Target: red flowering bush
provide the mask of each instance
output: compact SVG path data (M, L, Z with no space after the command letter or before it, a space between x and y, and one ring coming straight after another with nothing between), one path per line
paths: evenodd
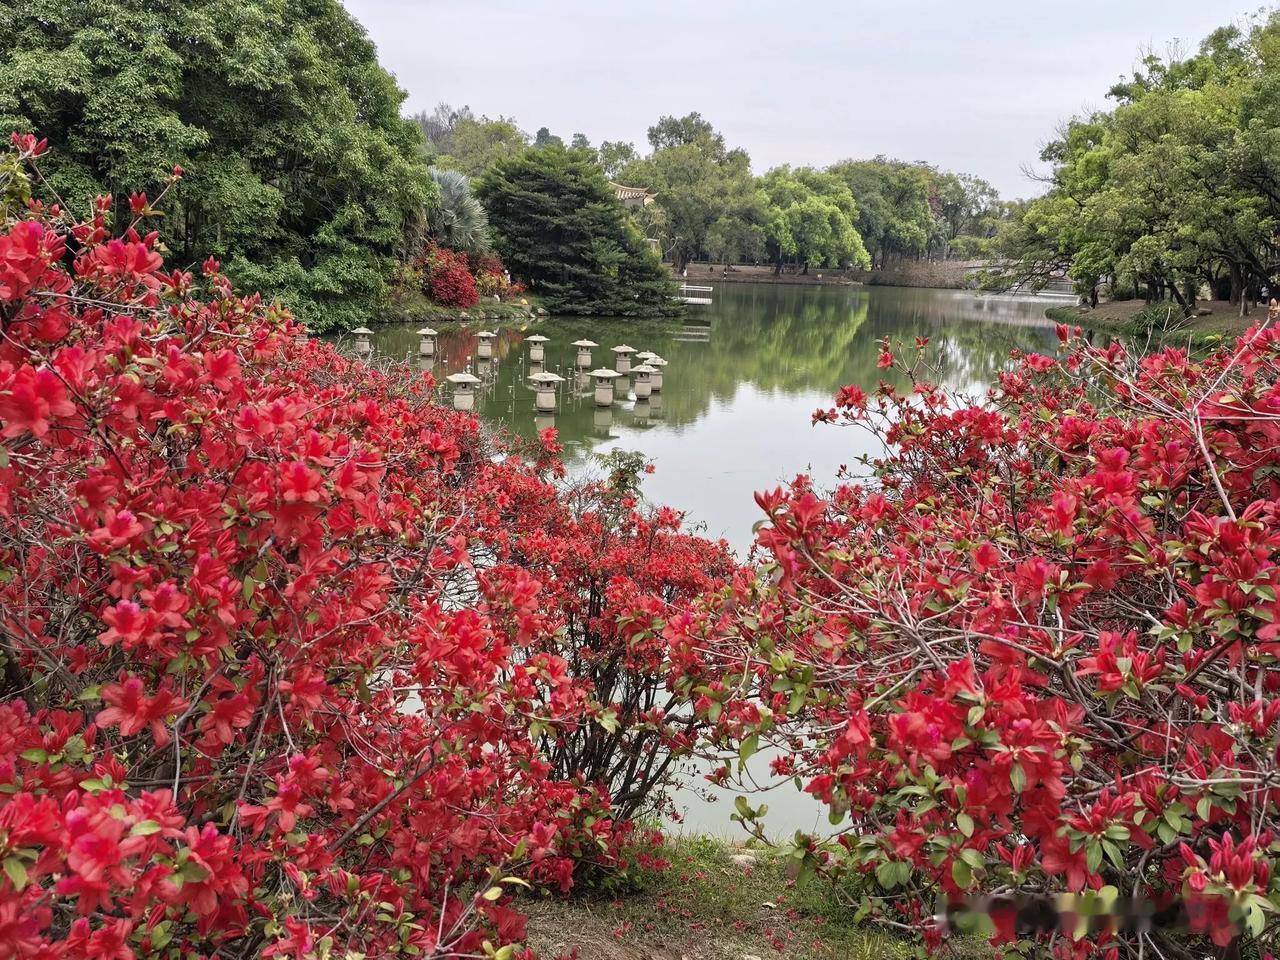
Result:
M1072 918L1056 931L1020 928L1012 908L995 910L986 932L1011 953L1048 952L1062 956L1190 956L1244 935L1262 955L1280 929L1277 810L1280 799L1280 563L1280 334L1273 325L1196 358L1173 348L1142 358L1086 345L1061 328L1063 357L1019 356L985 403L975 403L920 382L906 395L884 384L870 397L851 385L816 419L868 428L886 445L871 474L820 493L807 477L757 498L768 518L757 535L763 566L739 577L730 596L667 627L674 642L688 644L686 684L699 713L718 725L713 742L736 750L718 775L729 780L737 763L771 743L774 774L793 778L831 811L832 837L796 837L796 865L842 874L862 917L916 931L931 954L942 933L930 920L936 903L984 893L1075 894ZM1130 897L1183 908L1145 932L1097 918ZM760 812L744 797L738 815L752 825ZM724 656L723 668L704 669L708 646ZM904 367L886 343L880 365Z
M450 250L432 243L424 254L424 272L428 292L434 301L444 306L463 308L473 307L480 301L475 280L470 271L466 254Z
M379 372L302 338L288 314L236 294L211 260L200 277L164 267L153 236L134 230L153 210L145 196L133 198L134 224L113 237L105 198L84 224L31 201L21 167L0 162L0 825L0 956L129 957L141 954L512 956L525 928L506 891L524 882L567 888L584 866L621 866L630 825L611 815L612 770L584 776L542 749L565 738L603 746L618 737L638 764L660 749L680 749L697 728L666 731L662 717L626 713L628 700L575 675L563 654L570 639L617 647L620 674L644 657L691 593L714 582L677 567L721 554L597 487L565 502L543 474L556 466L551 435L533 464L485 437L475 420L431 403L431 379ZM32 162L44 145L18 137L21 159ZM644 669L665 671L658 651Z

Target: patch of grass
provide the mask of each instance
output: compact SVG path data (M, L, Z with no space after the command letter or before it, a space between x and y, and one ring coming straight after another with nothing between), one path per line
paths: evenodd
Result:
M903 941L874 928L853 925L853 909L840 901L830 883L819 878L798 886L788 877L784 858L771 851L732 845L710 837L669 838L661 855L671 864L667 870L646 874L635 889L621 894L584 895L568 900L528 895L516 904L531 915L529 942L543 957L555 957L577 946L580 960L741 960L745 957L783 956L800 959L889 960L911 956L911 948Z

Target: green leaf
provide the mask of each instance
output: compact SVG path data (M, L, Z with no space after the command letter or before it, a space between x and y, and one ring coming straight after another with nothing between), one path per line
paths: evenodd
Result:
M1015 792L1021 793L1026 785L1026 776L1021 764L1015 763L1012 767L1010 772L1011 784Z
M961 833L966 837L972 837L975 827L973 819L969 814L962 812L957 815L956 819L957 825Z
M962 889L966 889L972 884L972 870L969 865L963 859L954 859L952 863L951 871L953 880L958 887Z
M20 892L24 889L28 881L28 876L26 868L22 861L15 856L5 858L2 865L4 872L11 882L16 891Z
M132 827L130 832L130 836L147 836L159 832L162 828L158 822L151 820L145 820L139 822Z
M739 751L740 763L744 763L759 750L759 738L758 734L753 734L740 744Z

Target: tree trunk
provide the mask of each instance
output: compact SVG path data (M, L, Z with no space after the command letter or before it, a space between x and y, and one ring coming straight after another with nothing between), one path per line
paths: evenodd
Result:
M1230 275L1229 302L1234 305L1240 304L1243 300L1243 280L1241 271L1238 264L1232 263L1230 267Z

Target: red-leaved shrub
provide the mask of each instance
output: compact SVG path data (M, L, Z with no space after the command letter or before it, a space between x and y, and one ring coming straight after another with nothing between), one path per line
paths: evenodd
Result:
M475 280L470 271L466 254L441 247L433 243L428 248L424 257L426 281L429 293L433 300L441 305L466 309L474 306L480 301Z
M757 498L768 518L756 540L766 563L738 579L731 597L668 627L689 645L684 679L699 713L718 724L713 741L736 752L718 774L730 780L738 763L771 743L773 774L797 780L830 810L831 837L796 836L796 866L841 874L860 916L919 933L928 952L938 949L941 930L929 919L938 901L1002 892L987 933L1012 954L1045 950L1061 956L1200 956L1242 934L1262 955L1280 927L1276 821L1280 790L1280 334L1272 323L1195 357L1174 348L1135 359L1118 344L1095 348L1060 327L1063 356L1020 355L985 402L976 403L921 382L905 395L886 385L869 397L852 385L815 419L869 428L886 446L870 475L821 493L807 477ZM1053 898L1064 891L1078 895L1058 929L1018 929L1015 894ZM1155 926L1080 917L1118 913L1131 896L1169 913ZM884 345L881 366L917 369L926 344L908 364ZM709 647L734 665L707 671L700 651ZM743 800L740 818L753 825L759 811Z
M509 890L528 882L566 890L585 869L624 867L630 824L612 816L610 785L632 782L609 765L585 775L548 749L565 742L641 765L687 748L699 721L660 714L621 693L638 668L654 697L673 684L662 638L669 618L731 568L723 548L678 532L674 515L645 512L614 488L592 484L565 498L546 476L558 467L551 433L531 460L482 433L476 420L432 403L430 379L380 372L306 340L288 314L236 293L211 260L200 277L164 267L151 235L110 234L104 198L88 222L72 224L63 209L31 201L22 167L0 157L0 814L0 957L265 956L512 956L525 928ZM584 658L610 662L616 689L597 688ZM25 163L44 146L15 137ZM153 207L139 196L132 208L140 223Z

